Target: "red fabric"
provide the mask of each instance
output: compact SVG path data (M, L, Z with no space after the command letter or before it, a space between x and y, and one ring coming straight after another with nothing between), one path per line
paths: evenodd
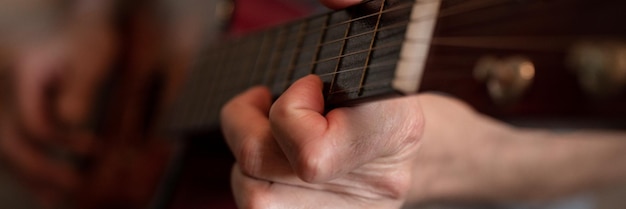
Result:
M231 33L236 34L241 34L275 25L282 23L311 14L313 9L297 3L291 0L238 0L236 4L232 25L230 29Z

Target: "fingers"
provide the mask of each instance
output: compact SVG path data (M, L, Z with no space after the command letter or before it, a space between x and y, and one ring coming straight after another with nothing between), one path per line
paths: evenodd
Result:
M16 65L16 91L18 115L25 127L36 137L41 138L52 135L54 130L50 125L49 115L46 108L50 106L49 95L50 88L59 71L62 60L59 54L60 49L58 45L53 45L49 44L42 47L26 49L24 53L19 56Z
M107 79L117 49L115 32L109 20L113 14L110 10L112 3L104 1L90 2L79 1L75 6L74 10L74 15L80 17L71 22L69 27L65 36L69 40L67 45L68 51L68 64L62 73L62 77L59 85L59 94L55 104L58 120L68 126L85 128L86 123L90 122L90 115L93 110L94 103Z
M243 174L239 168L235 166L231 173L231 183L234 195L238 208L343 208L347 209L354 208L397 208L401 206L402 202L385 199L377 199L374 201L367 201L367 199L351 196L348 194L339 192L337 193L323 190L268 181L252 178Z
M29 145L27 141L19 137L10 126L5 123L2 127L0 139L0 151L4 156L17 170L24 177L35 187L45 187L57 189L64 191L69 191L75 188L78 180L77 171L68 164L64 162L57 162L38 151L33 147Z
M320 0L322 4L332 9L340 9L353 5L357 4L363 1L359 0Z
M335 109L324 115L324 102L322 92L322 83L317 76L308 76L296 82L275 102L270 111L270 118L272 131L277 141L292 167L301 179L307 182L324 182L339 177L376 158L387 156L397 157L404 149L414 148L421 134L423 121L417 101L414 97L372 103L350 108L341 108Z
M320 170L326 172L330 155L335 150L330 150L328 146L320 144L323 137L328 131L328 122L323 114L324 108L323 96L321 92L322 88L322 82L317 76L308 76L294 83L275 103L272 107L270 113L270 117L272 120L272 130L280 146L285 153L291 165L297 173L299 177L305 181L310 182L326 178L331 174L319 173ZM312 146L306 145L316 144Z
M321 183L343 176L367 163L373 163L377 166L397 164L408 159L413 152L421 135L423 121L416 97L383 101L350 108L337 108L324 115L324 99L322 93L322 83L317 76L307 76L294 83L270 108L271 100L270 94L266 88L254 88L234 98L222 110L221 119L223 131L228 144L233 152L243 173L256 178L267 180L275 180L280 178L279 182L298 184L302 180L311 183ZM372 159L378 159L375 163Z
M56 116L60 115L55 110L54 102L58 100L59 85L62 78L73 75L67 71L67 52L63 42L59 40L52 40L43 46L26 48L23 53L18 56L15 73L16 79L16 85L17 115L9 116L13 118L14 122L20 125L13 127L26 134L25 138L29 140L35 140L37 143L50 144L58 143L81 155L89 152L93 144L92 137L89 133L75 133L68 135L58 125ZM89 88L85 86L76 86L72 88L82 89ZM90 70L82 69L86 72Z
M276 175L284 174L292 172L282 152L274 140L270 130L268 114L272 100L269 90L263 87L257 87L249 90L232 99L229 103L224 106L221 113L221 121L223 132L227 142L233 153L242 171L248 175L258 178L272 178L271 174Z

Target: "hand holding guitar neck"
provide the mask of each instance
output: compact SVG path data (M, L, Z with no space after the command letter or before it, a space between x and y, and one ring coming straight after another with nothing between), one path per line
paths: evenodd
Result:
M401 206L409 189L413 160L423 128L423 119L416 96L378 102L352 108L337 108L325 114L322 93L322 82L315 76L308 76L295 83L273 104L267 88L254 88L241 94L226 105L222 112L223 130L228 143L238 162L232 172L233 187L238 205L243 208L260 207L266 208L279 207L293 208L304 205L320 207L345 208L396 208Z

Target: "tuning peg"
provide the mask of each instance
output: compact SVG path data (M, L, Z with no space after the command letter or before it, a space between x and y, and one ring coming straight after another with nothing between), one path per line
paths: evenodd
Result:
M604 98L614 96L622 93L626 84L626 43L622 42L606 41L602 42L581 42L576 44L571 48L568 60L569 65L578 77L579 83L586 93L594 97Z
M509 104L518 101L526 90L531 86L535 76L535 66L529 59L522 56L514 56L501 59L491 56L486 56L478 60L474 70L474 75L475 79L486 84L489 94L495 103L502 105Z

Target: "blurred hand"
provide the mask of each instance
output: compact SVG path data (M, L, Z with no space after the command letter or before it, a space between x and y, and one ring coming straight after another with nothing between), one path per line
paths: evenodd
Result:
M106 78L117 49L116 35L110 22L112 3L104 1L77 1L65 16L69 20L47 34L40 34L35 38L14 45L10 71L5 73L12 77L11 91L12 98L6 98L4 109L0 114L0 153L26 183L28 187L43 206L50 207L60 204L66 196L77 188L80 181L79 168L80 161L86 159L91 154L95 141L90 125L90 116L97 94Z
M349 108L338 108L324 114L324 102L322 94L322 83L317 76L308 76L296 82L273 104L268 89L261 87L253 88L231 100L222 110L221 122L226 139L237 160L232 172L232 182L237 204L243 208L272 208L276 207L289 208L396 208L402 205L410 185L413 160L423 128L423 118L416 97L408 97L377 102Z

